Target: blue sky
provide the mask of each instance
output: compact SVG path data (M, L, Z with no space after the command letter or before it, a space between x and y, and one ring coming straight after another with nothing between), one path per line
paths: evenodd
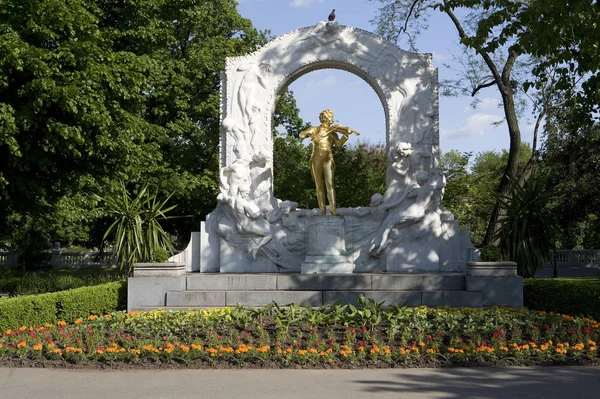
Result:
M334 111L336 120L361 132L360 140L376 143L385 141L385 125L383 108L373 89L359 77L344 71L325 69L306 74L291 84L290 89L294 92L302 119L318 124L318 113L324 109L330 108ZM321 20L326 20L332 9L336 9L337 20L340 24L353 26L373 32L375 28L370 22L374 17L379 3L366 0L239 0L238 10L242 16L251 20L256 28L262 30L269 29L275 35L282 35L290 31L313 25ZM491 124L503 118L496 89L492 87L481 92L481 102L477 109L471 109L471 97L440 97L440 145L443 152L453 150L477 152L489 150L499 151L509 145L508 134L505 123L495 128ZM447 17L433 14L428 29L417 42L419 52L432 53L434 65L439 69L439 79L452 78L455 73L441 65L452 60L451 54L458 54L460 50L455 29ZM533 127L523 118L521 125L523 141L531 142ZM407 49L401 42L400 47Z

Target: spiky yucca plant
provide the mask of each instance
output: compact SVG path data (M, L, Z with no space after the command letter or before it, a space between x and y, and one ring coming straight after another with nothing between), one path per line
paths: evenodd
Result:
M104 203L108 213L116 218L106 231L104 239L108 238L114 233L114 245L113 250L121 270L127 270L131 272L134 263L152 261L154 254L162 250L171 251L173 247L159 221L160 218L167 219L166 213L172 210L175 206L166 206L167 202L173 194L172 193L164 200L158 200L156 194L150 194L147 184L139 190L135 196L131 196L122 182L120 187L115 195L108 197L99 197Z
M554 239L557 226L556 220L549 207L552 197L552 192L547 188L545 179L539 173L533 173L523 186L517 180L511 179L511 191L509 196L496 195L495 198L498 202L504 214L499 220L500 226L496 234L495 238L499 240L499 245L504 259L517 262L518 274L524 277L533 277L537 269L542 267L545 259L549 259L551 252L554 248Z

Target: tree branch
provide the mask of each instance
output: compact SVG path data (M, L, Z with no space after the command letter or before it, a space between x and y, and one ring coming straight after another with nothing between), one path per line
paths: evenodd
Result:
M497 83L495 79L483 84L481 84L479 85L474 88L471 94L472 97L474 97L477 93L480 90L484 88L492 86Z
M504 93L504 83L500 74L496 66L488 53L479 45L476 45L472 47L481 55L493 76L496 84L497 84L500 90ZM469 37L465 32L460 22L448 4L448 0L443 0L444 6L443 11L446 12L454 24L462 41L464 39L468 39ZM514 65L514 59L513 62Z

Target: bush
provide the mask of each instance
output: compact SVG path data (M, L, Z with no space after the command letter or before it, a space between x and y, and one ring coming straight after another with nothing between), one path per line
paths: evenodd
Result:
M493 245L487 245L481 250L480 259L483 262L497 262L501 260L501 252L499 248Z
M126 309L127 286L125 281L119 281L91 287L84 287L71 290L32 296L25 296L0 300L0 331L17 326L28 325L26 326L43 325L47 323L54 324L60 320L71 322L80 317L86 317L91 314L101 315L107 313Z
M528 279L524 280L524 306L536 310L549 311L576 316L588 316L596 320L600 320L600 279L595 278L591 279L577 278L579 279Z
M61 271L37 272L33 273L16 270L9 272L1 273L0 278L0 292L7 293L11 296L20 295L30 295L61 291L87 286L92 286L125 279L127 274L121 273L116 270L102 271L103 270Z

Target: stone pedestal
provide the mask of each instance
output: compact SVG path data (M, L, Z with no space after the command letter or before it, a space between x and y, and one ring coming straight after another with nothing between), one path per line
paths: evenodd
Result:
M309 219L308 228L308 250L304 261L301 266L301 273L305 274L336 273L353 273L354 265L347 253L345 241L345 219L340 216L314 216Z

